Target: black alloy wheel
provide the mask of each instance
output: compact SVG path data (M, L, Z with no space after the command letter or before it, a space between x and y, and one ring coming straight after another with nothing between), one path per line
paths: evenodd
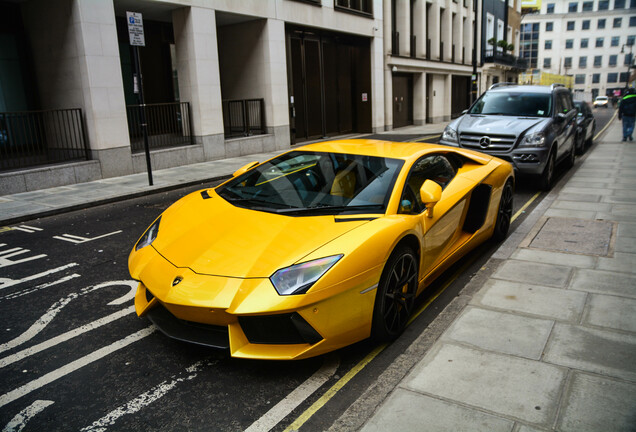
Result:
M492 237L494 241L499 242L503 241L507 236L511 223L512 219L514 195L513 184L511 180L508 180L504 186L502 192L494 231Z
M553 181L555 167L555 163L556 155L555 151L552 151L549 157L540 180L540 189L545 191L549 191L551 189Z
M418 283L418 259L414 252L406 246L399 246L393 253L387 262L380 280L376 296L373 316L372 335L376 340L383 342L391 341L397 338L403 331L413 310Z

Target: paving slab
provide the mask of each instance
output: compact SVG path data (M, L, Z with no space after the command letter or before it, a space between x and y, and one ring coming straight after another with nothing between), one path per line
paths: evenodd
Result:
M622 432L633 432L636 428L636 384L575 372L567 388L564 399L564 406L558 420L557 429L564 432L594 432L603 431Z
M586 269L575 269L574 274L568 288L576 290L606 294L610 294L629 297L636 298L636 275L632 274L612 272L600 270Z
M485 431L496 432L511 432L514 426L514 422L475 410L449 403L407 390L398 388L383 404L380 408L361 430L363 432L410 431L426 430L440 432L454 432L458 431L473 432L481 432Z
M597 268L601 270L607 270L619 272L635 274L634 273L636 270L636 254L628 253L616 252L612 258L599 258ZM633 286L634 290L636 294L636 286Z
M559 396L565 381L566 371L560 367L518 357L487 352L445 343L436 345L403 381L403 386L409 389L476 407L535 424L550 425L556 417Z
M535 250L531 249L519 248L510 257L514 259L550 264L555 263L572 267L587 268L594 268L597 263L597 258L593 256L570 253L564 253L541 250Z
M490 307L548 318L555 320L578 322L584 309L587 294L583 292L499 280L489 279L481 290L473 299L471 304L479 304Z
M532 284L559 287L565 287L569 280L572 272L572 268L568 267L516 260L511 259L503 263L496 271L493 275L494 278Z
M636 299L604 295L592 294L589 296L588 303L583 318L583 323L603 327L632 332L636 333Z
M610 242L615 226L612 222L595 220L587 220L576 218L549 217L531 242L530 247L569 253L574 253L598 256L606 256L611 252L610 247Z
M636 381L636 336L614 331L595 329L561 323L556 323L545 351L544 361L554 364L590 372Z

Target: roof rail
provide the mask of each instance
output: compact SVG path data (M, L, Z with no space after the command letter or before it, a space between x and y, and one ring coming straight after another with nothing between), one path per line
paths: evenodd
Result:
M499 82L501 83L496 83L491 85L489 88L489 90L499 87L506 86L514 86L519 85L518 83L510 82Z
M565 85L561 83L553 83L552 85L551 83L550 89L552 90L557 87L565 87Z

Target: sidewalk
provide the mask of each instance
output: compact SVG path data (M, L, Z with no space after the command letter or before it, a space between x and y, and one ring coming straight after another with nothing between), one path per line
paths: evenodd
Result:
M636 431L636 143L621 143L621 123L615 120L600 141L577 165L563 186L559 186L548 195L420 337L374 384L329 430L395 431L515 431ZM450 316L451 326L441 326L435 322ZM414 366L408 367L410 357Z
M143 173L105 179L83 183L9 195L0 196L0 225L8 225L34 218L53 215L68 211L75 210L177 188L192 184L197 184L227 178L235 171L250 162L267 160L284 151L256 154L206 162L153 171L153 186L149 186L147 173ZM411 139L425 138L432 135L439 135L447 123L439 123L407 127L372 135L347 136L346 139L366 137L378 138L383 135L389 140L399 136L407 136Z

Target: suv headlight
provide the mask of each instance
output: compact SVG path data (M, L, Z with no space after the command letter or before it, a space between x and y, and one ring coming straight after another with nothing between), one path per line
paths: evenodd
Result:
M542 131L526 135L520 142L519 147L543 147L545 144L545 135Z
M446 126L442 134L441 139L445 141L456 143L458 143L457 133L455 129L451 128L450 126Z
M294 265L277 271L269 278L279 295L284 295L303 294L321 277L344 255L333 256L322 258L307 262Z
M135 251L136 251L151 244L156 238L158 233L159 226L161 219L161 215L146 231L142 236L137 243L135 247Z

